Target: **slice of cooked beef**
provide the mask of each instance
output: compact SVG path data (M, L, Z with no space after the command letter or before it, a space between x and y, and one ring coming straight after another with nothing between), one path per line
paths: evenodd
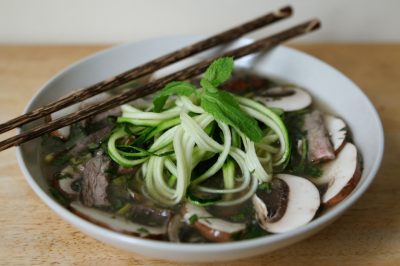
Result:
M75 156L79 155L82 151L87 150L88 145L92 143L99 143L102 139L106 137L112 129L112 126L107 126L87 136L78 142L70 151L70 155L74 157Z
M335 158L334 150L330 141L328 133L324 123L323 117L321 112L315 109L314 111L305 115L304 120L304 130L307 131L308 151L308 160L312 162L317 163L322 161L331 160Z
M86 162L85 167L83 174L82 187L81 198L84 205L89 207L96 206L106 206L110 204L107 198L107 194L106 190L109 183L108 177L106 172L110 165L111 160L106 157L102 155L99 155Z

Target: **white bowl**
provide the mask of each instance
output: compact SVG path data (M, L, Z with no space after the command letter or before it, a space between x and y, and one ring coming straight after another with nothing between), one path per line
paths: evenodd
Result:
M355 190L342 202L308 224L287 233L271 235L250 240L219 244L179 244L142 239L122 234L100 227L77 216L60 205L49 195L48 188L40 169L37 148L39 141L35 140L25 144L17 149L17 157L21 168L30 186L45 203L61 217L75 226L85 233L104 242L129 251L156 258L180 261L211 261L232 260L256 255L268 252L290 245L314 234L334 221L364 193L373 180L381 163L384 146L384 138L382 125L376 110L364 93L351 80L335 69L320 60L291 48L280 46L265 54L249 56L237 61L237 65L254 68L257 72L293 83L308 89L323 105L345 119L353 134L354 140L363 157L364 167L361 180ZM68 93L74 89L84 87L107 78L171 51L198 40L199 37L172 37L149 40L115 47L96 54L82 60L62 71L45 84L33 98L25 109L26 112L52 101ZM221 49L214 49L207 53L203 53L200 57L215 53ZM246 39L241 39L234 45L241 45L250 41Z

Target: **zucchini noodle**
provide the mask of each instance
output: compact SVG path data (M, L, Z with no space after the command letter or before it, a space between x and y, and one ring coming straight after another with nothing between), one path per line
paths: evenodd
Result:
M186 200L198 204L194 197L206 197L201 200L202 204L213 204L221 206L235 205L248 200L255 192L260 183L270 181L275 168L285 167L290 155L290 145L287 130L281 118L268 108L253 100L235 96L243 111L261 123L264 132L260 142L255 143L236 128L217 120L200 106L200 96L195 94L190 97L184 96L177 96L172 103L168 103L169 108L159 113L153 112L153 108L148 108L144 111L130 105L122 105L122 116L117 119L117 129L113 131L107 143L108 153L113 160L123 167L131 167L140 165L141 169L135 177L144 179L144 190L147 195L156 202L163 205L172 206Z

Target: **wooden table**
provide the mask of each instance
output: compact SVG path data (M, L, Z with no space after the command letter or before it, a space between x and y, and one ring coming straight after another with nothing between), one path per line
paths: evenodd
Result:
M296 47L325 61L342 71L361 86L376 106L382 118L385 129L386 141L386 151L382 167L375 181L365 195L335 223L311 238L287 248L266 255L240 261L211 264L206 265L269 265L364 265L400 265L400 81L400 44L386 45L334 44L318 44L314 45L300 45ZM25 181L15 159L15 148L0 153L0 265L46 265L50 264L105 265L178 265L177 263L155 260L128 253L106 245L86 236L61 219L40 201ZM61 69L86 55L105 48L105 46L0 46L0 122L20 114L27 102L42 84Z

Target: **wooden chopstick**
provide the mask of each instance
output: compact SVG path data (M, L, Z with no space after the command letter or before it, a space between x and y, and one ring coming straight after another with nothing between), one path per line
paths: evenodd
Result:
M77 91L56 101L32 111L10 120L0 125L0 134L50 114L75 103L80 102L115 87L119 86L153 72L161 68L200 52L223 43L231 41L247 33L255 30L272 23L291 16L293 10L289 5L282 8L262 16L238 26L183 48L170 53L113 77Z
M270 49L283 42L292 38L314 31L320 27L320 21L316 18L268 37L258 40L253 43L227 52L222 55L206 60L194 65L144 85L132 91L128 91L119 95L113 97L99 104L91 106L61 118L52 121L44 125L41 125L15 136L0 142L0 151L23 143L55 130L74 123L118 106L153 93L162 88L168 83L175 80L184 80L202 73L208 66L211 62L220 57L230 56L236 59L258 51Z

